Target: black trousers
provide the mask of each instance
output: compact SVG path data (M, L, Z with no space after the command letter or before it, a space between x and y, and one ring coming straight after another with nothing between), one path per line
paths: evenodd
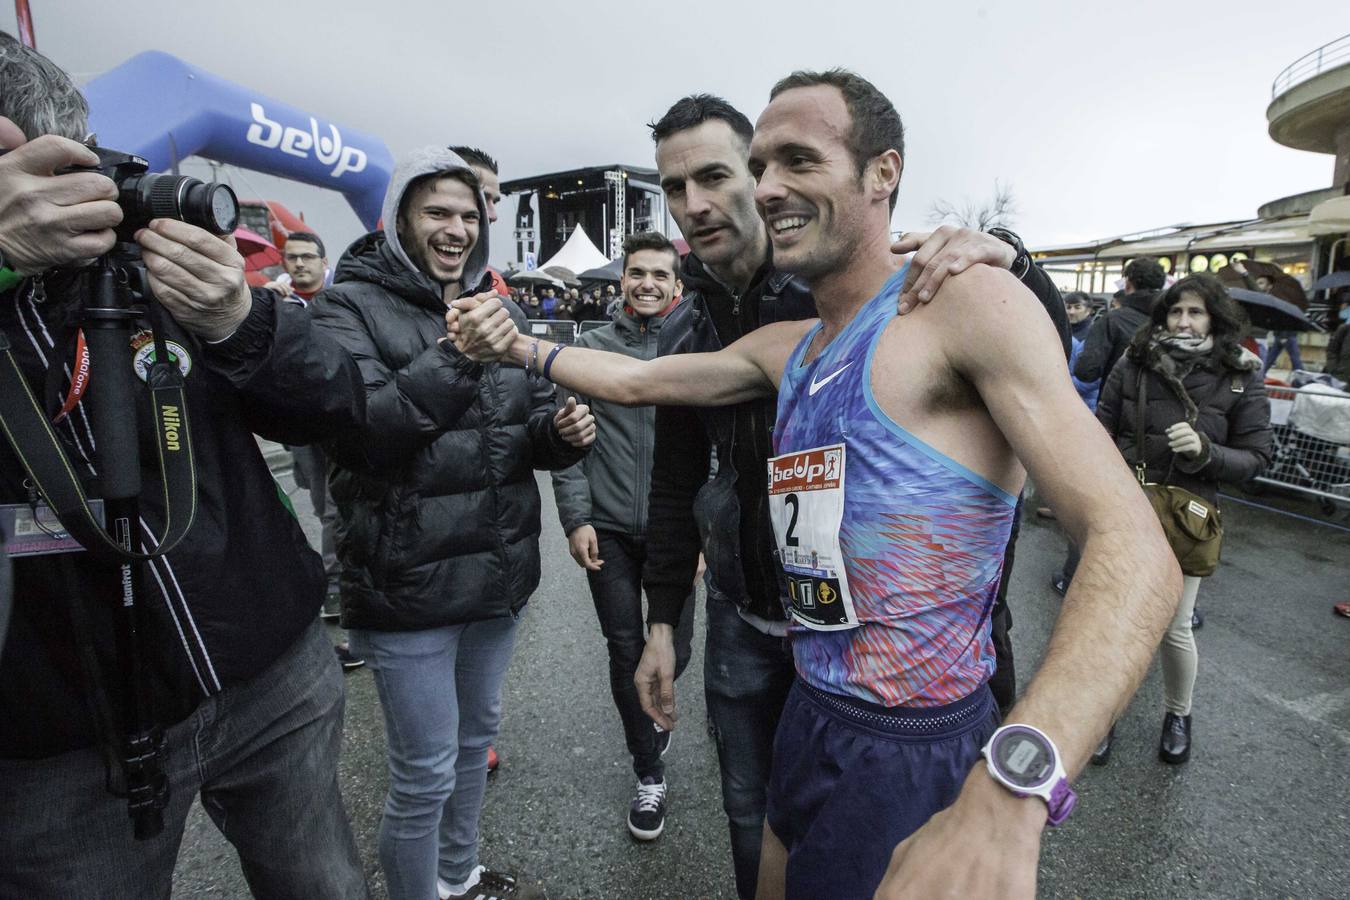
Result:
M633 759L634 772L640 778L648 776L663 777L664 765L659 753L653 720L642 711L633 677L646 643L642 598L641 575L646 556L646 538L597 529L598 556L605 562L599 572L586 571L600 627L607 643L611 692L622 722L627 747ZM690 658L695 603L692 595L687 601L674 634L676 657L675 678L682 674Z

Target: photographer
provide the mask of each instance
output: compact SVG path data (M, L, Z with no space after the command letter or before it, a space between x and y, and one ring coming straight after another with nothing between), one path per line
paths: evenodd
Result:
M124 801L113 794L125 781L119 750L125 710L117 619L123 592L118 564L88 552L61 552L13 558L15 608L0 660L0 897L167 897L185 820L195 794L236 849L251 890L260 897L364 897L368 891L335 778L344 711L341 674L317 614L325 592L322 564L277 493L252 433L298 445L320 440L359 421L365 409L358 371L340 347L312 331L306 310L245 286L242 260L230 242L179 220L157 219L135 234L171 356L182 372L198 494L194 524L174 550L145 564L138 639L153 722L164 729L168 799L162 832L136 841ZM54 173L98 164L95 154L72 139L85 135L87 106L66 75L38 53L0 33L0 38L0 223L0 330L19 369L91 497L100 497L98 477L106 462L96 448L87 407L105 379L94 356L86 380L80 361L82 312L89 300L89 261L111 250L123 213L113 181L95 172ZM141 523L147 551L164 531L165 503L147 387L133 380L142 462ZM10 443L0 440L0 501L19 515L41 515L41 506ZM154 351L145 319L132 325L137 364L145 366Z

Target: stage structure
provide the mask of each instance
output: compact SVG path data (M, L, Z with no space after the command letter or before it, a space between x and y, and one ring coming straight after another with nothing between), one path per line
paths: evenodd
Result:
M525 269L533 268L557 254L578 225L595 246L611 260L620 256L624 237L633 233L652 230L670 235L674 230L655 169L613 164L547 174L508 181L502 185L503 194L518 196L515 233L516 264Z

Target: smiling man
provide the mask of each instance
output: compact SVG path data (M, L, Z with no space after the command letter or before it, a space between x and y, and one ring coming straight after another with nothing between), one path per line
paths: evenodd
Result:
M476 893L512 898L532 895L510 876L485 870L478 860L478 823L486 781L488 749L499 725L501 687L514 645L518 619L540 579L540 499L532 469L561 469L577 462L594 437L594 421L583 404L555 411L551 384L517 367L477 363L446 338L446 303L471 293L481 301L472 322L488 335L526 321L516 306L490 291L486 202L467 161L447 149L427 148L412 155L394 172L383 209L384 230L358 238L339 262L334 285L316 298L313 319L351 353L363 375L367 414L361 425L325 446L336 469L330 483L339 514L338 551L342 566L342 618L354 650L372 668L387 726L390 784L379 835L379 854L392 900L419 900Z
M573 557L586 571L599 623L608 648L610 687L639 785L626 817L629 831L637 840L654 840L663 832L667 803L664 756L671 742L671 732L660 728L643 709L633 677L645 646L641 575L648 549L647 510L656 411L653 407L629 408L605 401L591 401L598 431L595 447L580 464L552 475L559 515ZM625 302L608 325L583 333L575 345L615 352L637 359L655 359L660 331L681 294L679 254L673 244L660 233L648 232L631 235L623 245L621 285ZM690 657L694 604L688 602L674 630L675 678L683 671Z
M1137 686L1177 602L1180 574L1155 518L1124 465L1101 466L1111 445L1070 385L1054 330L1030 293L1005 272L981 264L941 282L936 302L901 318L895 314L906 271L892 255L889 228L903 165L903 127L891 102L857 74L797 72L777 84L754 132L749 154L758 210L768 225L776 265L803 278L813 292L820 320L769 324L719 352L672 355L648 362L549 344L521 335L483 341L471 301L456 304L451 331L466 347L487 345L526 365L542 358L553 381L622 403L722 405L778 394L773 456L764 472L778 560L784 568L796 676L775 740L758 896L825 897L1034 896L1041 830L1064 820L1075 805L1069 781ZM1029 470L1085 554L1039 672L1002 727L987 682L994 668L989 621L1016 497Z
M771 451L776 404L770 397L714 409L663 406L657 413L648 529L662 538L650 545L643 577L649 603L649 639L636 675L645 709L667 728L676 720L673 630L685 613L688 581L694 577L701 549L707 558L707 638L704 659L704 693L718 752L722 794L739 897L755 895L773 737L793 678L792 660L785 646L786 627L763 472ZM776 266L766 226L755 206L755 183L747 165L753 128L748 118L720 97L697 93L678 100L652 127L657 167L669 209L692 248L684 262L685 299L660 335L660 355L717 350L769 323L817 318L809 286ZM1046 274L1018 249L1021 242L948 226L900 243L896 252L917 251L900 305L928 299L944 273L980 262L1013 269L1052 314L1063 315L1059 294ZM1001 683L1010 706L1013 690L1008 618L995 613L994 622Z

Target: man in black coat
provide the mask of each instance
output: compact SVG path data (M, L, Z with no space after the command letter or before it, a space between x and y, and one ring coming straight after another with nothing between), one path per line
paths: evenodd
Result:
M1090 329L1073 371L1074 377L1085 382L1103 382L1123 354L1134 335L1148 320L1153 300L1166 284L1166 274L1157 260L1151 257L1140 257L1131 261L1124 269L1125 293L1120 306L1097 318Z
M0 669L0 897L168 897L185 822L196 796L238 852L245 876L258 896L365 897L364 875L336 781L344 699L341 675L317 613L324 597L323 565L278 493L253 434L298 445L321 439L360 420L363 398L355 365L335 344L312 333L308 314L265 290L250 291L234 244L179 220L155 219L134 234L153 291L165 316L135 321L132 345L142 373L156 350L145 329L158 329L184 378L185 424L195 463L196 515L180 544L149 562L135 599L149 723L163 730L167 801L159 834L135 841L126 799L111 794L127 784L122 758L131 719L121 686L128 658L117 627L125 582L118 563L86 551L21 555L12 560L16 603ZM0 84L30 87L0 92L0 229L0 328L6 353L53 432L85 492L96 498L109 461L93 439L89 402L107 381L94 354L88 382L79 377L92 259L109 251L123 214L114 181L95 172L52 173L99 163L94 153L72 138L87 134L87 105L67 76L41 56L0 33ZM0 441L0 503L26 522L24 544L42 543L37 521L49 512L9 442ZM140 531L149 550L165 530L164 484L152 450L141 455ZM134 407L127 410L146 449L157 443L149 390L133 379Z

